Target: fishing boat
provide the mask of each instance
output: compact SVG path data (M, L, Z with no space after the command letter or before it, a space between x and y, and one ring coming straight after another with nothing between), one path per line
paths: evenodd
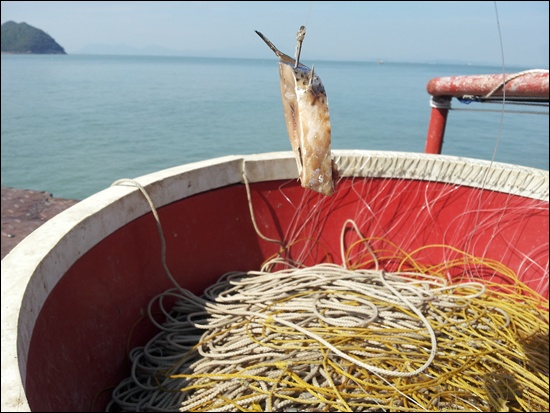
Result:
M266 239L293 238L292 252L305 266L327 261L342 264L339 241L342 227L351 216L366 235L382 237L411 251L428 244L447 244L502 263L514 271L524 283L548 299L548 229L549 172L517 165L441 155L445 126L452 99L495 100L548 101L548 71L509 75L484 75L432 79L427 90L434 97L425 153L413 153L358 150L333 150L333 159L338 166L339 176L335 193L329 197L300 187L295 159L292 151L239 156L234 155L183 165L118 183L97 193L62 212L29 235L2 260L2 411L104 411L112 387L129 374L128 349L142 345L158 331L144 316L151 298L172 286L163 269L162 255L165 250L166 264L180 285L198 295L227 271L257 270L265 260L280 252L281 246ZM425 262L438 263L446 253L437 249L422 256ZM153 210L157 213L166 240L163 245Z

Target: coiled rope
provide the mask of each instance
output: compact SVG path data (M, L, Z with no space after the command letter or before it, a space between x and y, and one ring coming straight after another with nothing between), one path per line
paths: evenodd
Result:
M519 282L511 270L465 254L463 259L427 268L405 253L400 258L405 265L399 271L387 272L382 268L383 252L373 251L353 220L347 220L342 230L341 241L342 265L326 263L307 268L289 261L281 271L269 272L275 261L279 266L283 263L277 256L258 271L226 273L199 298L178 285L153 299L148 308L149 316L162 331L144 346L131 350L132 372L114 391L108 410L139 411L331 411L410 410L548 411L548 302ZM442 273L442 269L484 265L489 271L510 282L511 288L487 281L468 281L451 284ZM351 261L349 252L360 244L369 251L362 261ZM347 248L344 242L344 233L350 225L360 239ZM167 316L162 325L153 320L156 306ZM169 297L178 299L172 308L164 308ZM160 222L155 214L161 236ZM134 181L144 194L145 190Z

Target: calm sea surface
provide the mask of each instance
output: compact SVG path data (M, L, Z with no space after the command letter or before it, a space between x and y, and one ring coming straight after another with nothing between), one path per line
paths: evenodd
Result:
M50 192L56 197L82 199L107 187L117 179L135 177L178 165L220 156L290 150L281 103L276 59L255 60L170 57L1 55L1 185ZM313 63L326 88L329 101L332 129L332 147L336 149L363 149L423 152L430 111L426 84L433 77L501 72L499 67L408 64L304 61L308 66ZM443 153L490 160L500 137L495 160L549 170L548 116L505 113L501 127L501 114L455 111L449 114ZM454 107L500 109L500 105L465 105L453 102ZM508 68L508 73L533 68Z

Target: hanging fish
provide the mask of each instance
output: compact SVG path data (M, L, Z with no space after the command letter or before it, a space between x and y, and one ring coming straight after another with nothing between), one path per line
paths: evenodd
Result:
M331 156L331 131L327 95L321 80L314 72L314 67L309 68L299 62L302 44L305 34L305 27L301 26L297 34L297 43L295 59L281 52L260 32L255 31L277 56L279 60L280 85L284 112L288 133L297 164L301 183L303 187L328 195L334 192L334 181L337 171Z

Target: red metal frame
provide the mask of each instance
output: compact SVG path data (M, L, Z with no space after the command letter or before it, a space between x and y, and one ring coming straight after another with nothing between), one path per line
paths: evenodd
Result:
M448 113L450 108L451 97L446 97L439 102L443 104L434 104L434 98L432 98L432 107L425 150L425 153L436 154L440 154L442 149L443 141Z
M451 99L470 96L482 99L488 95L492 98L504 98L516 101L549 101L549 76L548 71L527 71L514 74L498 74L440 77L431 79L427 85L427 92L433 97L432 101L448 101L449 105L432 104L431 114L425 148L425 153L441 154L446 124ZM505 89L501 86L505 85Z

